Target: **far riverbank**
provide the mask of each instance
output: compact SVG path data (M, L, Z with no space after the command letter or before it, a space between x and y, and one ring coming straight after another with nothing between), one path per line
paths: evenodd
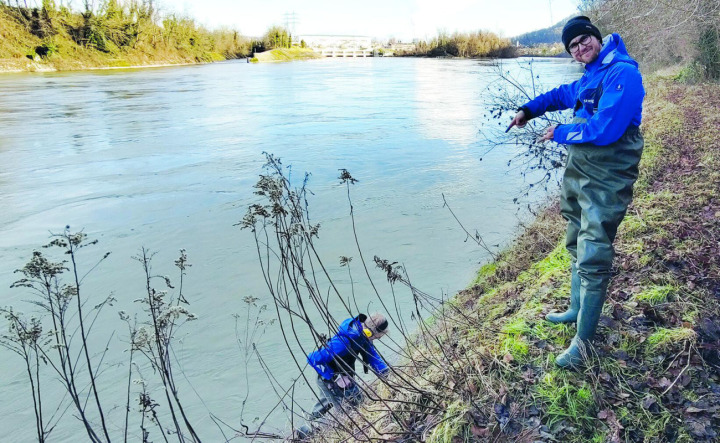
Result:
M54 72L65 71L48 64L35 62L30 60L24 61L25 60L0 59L0 74L5 73L40 72ZM168 62L164 63L155 63L131 65L113 66L96 66L78 67L72 71L108 70L132 69L151 68L157 68L179 66L187 66L192 65L203 64L206 62Z
M110 2L97 13L82 13L47 5L41 8L14 7L0 4L0 72L33 72L78 71L90 69L145 67L206 63L247 57L253 50L253 42L236 31L227 29L211 31L199 26L191 19L170 14L161 16L148 4L139 5L134 3L123 4Z

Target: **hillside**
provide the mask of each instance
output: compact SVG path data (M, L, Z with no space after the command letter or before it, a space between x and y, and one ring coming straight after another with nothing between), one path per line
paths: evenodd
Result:
M512 43L521 45L517 49L517 54L521 56L552 56L569 57L561 41L562 30L565 24L570 17L567 17L552 26L522 34L518 36L511 38Z
M96 7L97 11L80 13L63 6L56 7L53 2L44 2L42 8L13 7L0 3L0 72L17 71L71 70L103 67L120 67L207 62L243 57L249 54L251 49L251 41L232 30L209 31L197 25L192 19L172 14L160 15L151 2L145 3L129 2L121 3L116 0L103 0Z
M564 225L555 203L539 215L536 221L518 238L513 247L482 268L472 286L455 296L408 345L413 358L399 363L386 383L374 384L369 400L341 427L324 430L316 441L375 440L406 442L530 442L541 441L588 442L716 442L720 431L720 218L720 115L720 84L689 86L670 78L656 78L648 83L643 126L646 144L634 201L616 239L616 270L602 315L591 368L579 373L557 369L553 358L568 345L575 328L544 321L545 313L564 309L568 296L570 259L563 246Z
M525 33L511 38L512 43L518 43L523 46L534 46L544 44L552 45L561 41L562 30L565 24L570 17L566 17L552 26Z

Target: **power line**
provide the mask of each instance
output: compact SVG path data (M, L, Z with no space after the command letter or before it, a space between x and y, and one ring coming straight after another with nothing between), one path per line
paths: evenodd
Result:
M296 35L296 26L299 22L298 18L298 14L294 11L292 12L287 12L284 14L285 28L287 30L294 36Z

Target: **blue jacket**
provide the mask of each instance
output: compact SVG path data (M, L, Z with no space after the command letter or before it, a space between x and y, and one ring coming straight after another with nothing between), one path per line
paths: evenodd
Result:
M347 319L340 325L338 333L328 341L327 345L308 355L307 361L318 373L321 377L332 381L338 371L350 375L354 375L354 362L357 357L362 357L366 364L370 366L376 373L384 374L390 369L378 354L370 340L364 335L361 321L357 317Z
M598 57L595 61L586 65L584 75L578 80L572 83L563 85L535 98L522 107L528 118L538 117L546 112L574 108L574 116L586 119L584 123L559 125L554 132L554 141L564 144L587 143L602 146L615 142L623 135L629 126L639 126L641 122L642 104L645 94L637 62L629 56L623 41L617 33L606 37Z

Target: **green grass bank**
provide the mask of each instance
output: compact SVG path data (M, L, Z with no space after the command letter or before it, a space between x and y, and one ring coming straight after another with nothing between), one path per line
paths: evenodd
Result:
M252 62L267 63L287 62L291 61L308 60L322 58L323 56L308 48L292 47L290 48L278 48L254 54L254 56L251 60Z
M412 365L400 361L394 377L407 377L423 389L407 391L377 384L378 399L366 402L351 419L357 424L353 434L337 429L325 431L318 441L345 441L362 436L362 440L450 442L711 442L720 438L720 180L720 84L686 85L672 78L654 78L648 82L643 127L646 143L634 199L616 241L615 273L598 331L593 367L579 373L556 369L553 359L571 342L575 326L554 325L544 320L546 312L564 310L568 302L570 258L563 246L564 226L557 203L549 205L497 260L483 267L470 287L456 295L411 344Z

